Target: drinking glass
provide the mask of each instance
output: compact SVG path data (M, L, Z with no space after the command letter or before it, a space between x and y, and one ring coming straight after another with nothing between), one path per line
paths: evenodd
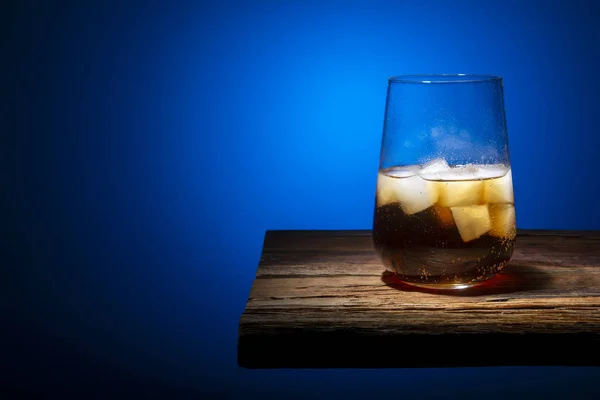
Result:
M374 246L385 268L407 284L435 289L461 289L477 285L495 276L508 262L512 255L516 240L516 221L503 92L503 79L497 76L458 74L394 76L389 79L372 231Z

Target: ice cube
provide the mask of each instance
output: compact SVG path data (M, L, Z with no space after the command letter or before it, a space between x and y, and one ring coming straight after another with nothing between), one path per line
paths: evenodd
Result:
M399 180L398 179L379 173L378 177L377 186L377 206L381 206L393 203L398 201L396 194L395 181Z
M377 200L378 206L399 202L402 209L405 214L410 215L424 210L434 205L438 199L438 195L435 184L432 182L424 180L417 175L409 176L411 177L395 178L380 174L378 181L378 191Z
M499 165L482 165L469 164L454 167L439 173L439 177L443 182L439 182L440 204L447 207L455 207L481 204L484 197L484 189L485 183L491 178L500 177L506 173L506 167Z
M477 205L480 204L483 194L483 181L479 180L467 180L463 181L453 181L437 182L439 197L439 204L444 207L456 207Z
M434 182L424 180L419 176L418 175L407 178L396 179L400 182L397 185L397 193L400 205L405 214L410 215L424 210L434 205L438 200L438 193L437 188Z
M441 158L432 160L426 163L421 167L420 174L424 179L433 180L439 180L440 173L443 173L445 171L449 171L451 168L445 159Z
M514 197L512 181L512 173L510 168L505 175L496 179L485 180L484 191L484 202L489 203L514 203Z
M413 176L414 175L418 174L420 167L416 165L411 165L407 166L395 167L385 171L385 173L387 176L400 178Z
M491 225L490 214L487 205L472 205L474 206L462 207L452 207L451 209L453 217L460 235L464 242L468 242L476 239L491 230Z
M380 206L393 203L399 201L396 194L396 190L397 178L401 178L413 176L418 173L420 166L411 166L395 167L379 173L377 185L377 205Z
M497 237L512 239L516 237L516 225L515 210L513 204L489 204L488 206L490 215L491 225L490 234Z

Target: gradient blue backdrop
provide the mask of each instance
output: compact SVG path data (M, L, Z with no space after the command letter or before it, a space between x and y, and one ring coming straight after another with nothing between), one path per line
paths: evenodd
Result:
M211 393L236 398L263 396L303 398L312 393L366 396L452 393L467 398L540 394L563 397L578 390L582 397L598 393L599 368L493 368L481 369L248 371L236 367L237 328L259 259L265 229L370 229L388 76L411 73L486 73L503 75L519 228L600 229L597 168L600 47L597 7L593 1L239 1L25 1L3 3L1 71L4 181L4 272L10 285L4 291L13 320L4 331L13 354L3 366L2 387L6 391L30 386L38 390L134 390L146 381L154 393Z

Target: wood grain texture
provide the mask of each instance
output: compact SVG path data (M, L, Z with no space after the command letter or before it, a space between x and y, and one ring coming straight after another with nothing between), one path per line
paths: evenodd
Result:
M373 250L370 231L267 231L262 255L246 308L240 320L238 348L238 364L248 368L321 368L334 367L353 368L530 365L600 365L600 232L546 231L519 231L516 248L510 263L496 278L477 288L442 293L411 287L398 281L385 271Z

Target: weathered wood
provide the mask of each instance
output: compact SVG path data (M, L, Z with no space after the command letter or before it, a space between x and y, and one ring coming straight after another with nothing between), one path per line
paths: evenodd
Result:
M443 293L410 287L388 275L374 253L369 231L267 231L261 260L239 328L238 364L247 368L385 367L425 367L503 365L600 365L600 232L546 231L520 231L512 260L502 273L488 283L471 289Z

